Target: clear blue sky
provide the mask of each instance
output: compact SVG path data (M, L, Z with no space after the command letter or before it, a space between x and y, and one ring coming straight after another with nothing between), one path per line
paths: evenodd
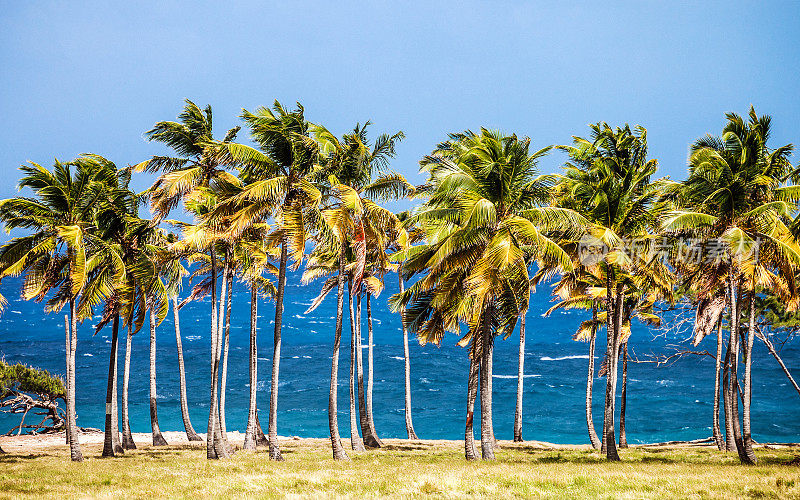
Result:
M720 132L727 110L746 114L749 104L774 117L774 143L800 142L800 2L604 2L563 7L551 2L371 2L367 5L345 2L214 2L3 2L0 23L0 116L3 120L0 147L1 198L14 194L18 166L28 159L50 165L54 157L66 160L86 151L105 155L121 165L138 162L163 149L144 140L142 134L158 120L175 119L185 97L213 107L218 134L237 123L241 109L271 104L276 98L288 105L300 100L310 119L341 135L359 121L373 120L373 132L404 130L407 136L393 166L415 182L421 181L416 162L449 132L485 126L532 137L535 146L567 143L574 134L584 135L590 122L641 124L649 129L650 155L659 159L663 175L684 176L688 145L701 134ZM544 171L556 171L564 158L557 152L541 164ZM142 177L136 187L144 187L150 180Z

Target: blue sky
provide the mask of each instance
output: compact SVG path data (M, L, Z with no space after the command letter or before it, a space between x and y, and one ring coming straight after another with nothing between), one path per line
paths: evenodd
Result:
M720 132L727 110L746 114L749 104L774 117L774 144L800 141L800 2L606 2L559 6L554 2L371 2L365 5L348 2L157 2L5 2L0 20L0 115L4 124L0 140L0 198L14 195L18 165L29 160L51 165L53 157L65 160L87 151L104 155L121 165L138 162L164 149L143 139L143 133L157 121L176 117L185 98L213 106L217 134L236 124L242 108L301 101L309 118L339 134L370 118L373 134L403 130L407 137L400 145L394 168L419 183L418 160L449 132L485 126L532 137L534 146L568 143L573 134L585 135L590 122L641 124L648 128L651 156L659 159L662 175L684 176L688 145L701 134ZM557 152L541 163L543 172L556 172L564 158ZM152 179L142 176L135 184L143 189Z

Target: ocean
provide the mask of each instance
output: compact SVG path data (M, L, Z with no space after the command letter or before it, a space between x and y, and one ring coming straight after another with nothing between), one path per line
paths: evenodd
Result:
M634 322L630 344L632 358L641 362L629 362L626 428L629 443L639 443L711 437L714 361L710 356L685 356L666 366L647 362L651 355L671 354L691 332L691 314L670 312L660 330ZM527 322L524 383L523 438L569 444L588 443L584 411L585 386L588 358L588 343L572 341L571 335L589 314L581 311L558 311L546 318L542 314L552 305L549 287L543 286L532 296ZM300 272L290 273L286 290L279 390L278 433L285 436L328 437L327 404L336 303L335 293L331 293L317 310L304 314L322 283L300 284ZM459 337L450 333L440 347L410 341L413 419L417 434L424 439L463 439L468 364L465 350L455 345ZM64 375L64 314L44 314L42 305L19 298L21 280L6 278L0 290L10 302L0 320L0 354L8 363L21 362ZM373 303L375 341L374 414L376 430L381 437L405 438L402 331L399 316L388 311L387 300L397 289L396 276L388 276L386 289ZM756 339L753 368L753 438L759 442L800 442L800 399L767 349ZM80 325L77 358L77 425L103 428L111 327L93 336L95 318ZM210 305L208 300L189 304L180 311L190 413L195 430L203 433L208 418ZM226 417L229 430L245 430L248 402L249 290L237 283L233 295ZM157 329L157 382L159 422L162 430L183 430L180 410L175 334L171 314ZM512 439L517 379L518 333L497 342L494 361L493 400L495 433L498 439ZM146 327L134 336L129 400L132 431L149 433L149 332ZM258 403L262 423L266 428L273 343L274 303L262 299L259 305L258 356ZM343 438L348 437L349 323L345 315L339 373L339 427ZM594 418L598 433L601 429L605 379L594 378ZM785 362L795 376L800 376L800 345L789 343L780 351ZM0 413L0 432L5 432L19 422L19 416ZM716 352L715 338L708 338L694 350ZM598 366L606 346L603 332L598 337L596 352ZM120 333L120 378L124 351L124 333ZM362 349L366 349L366 322L364 318Z

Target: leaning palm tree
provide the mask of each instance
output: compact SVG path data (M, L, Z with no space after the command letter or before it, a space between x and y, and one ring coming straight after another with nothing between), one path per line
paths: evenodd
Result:
M226 150L228 157L242 168L241 176L246 184L241 191L226 202L218 213L231 212L226 218L234 234L242 231L254 223L264 222L271 214L274 218L274 229L266 240L268 247L280 247L280 254L274 327L274 342L270 399L269 437L270 459L282 460L277 438L277 413L283 305L287 266L290 256L297 268L303 261L307 236L309 212L319 204L321 194L309 179L318 164L319 152L317 143L310 137L311 125L305 118L303 107L298 103L296 110L289 111L276 101L272 109L261 107L252 113L244 109L242 117L247 124L258 149L242 144L228 144Z
M270 254L265 244L265 237L269 230L269 225L263 224L250 227L238 241L233 254L240 267L241 276L249 285L251 292L249 375L249 402L247 423L244 440L243 449L254 451L258 442L257 429L257 408L256 395L258 379L257 372L257 304L259 296L273 297L276 293L273 283L264 277L264 272L276 273L277 269L269 262Z
M692 147L689 177L683 184L674 186L680 208L664 219L663 228L674 234L684 232L699 236L711 265L702 267L695 277L699 298L710 304L718 293L723 296L729 311L728 374L725 391L736 450L742 463L756 463L752 445L750 408L752 393L752 347L755 331L755 297L760 289L769 289L782 298L790 311L798 307L797 285L794 271L800 263L800 247L788 224L790 218L796 211L800 193L800 187L784 185L793 170L789 159L793 145L785 145L774 149L768 146L771 121L770 116L758 116L752 106L747 120L734 113L729 113L721 138L709 136L699 139ZM740 346L743 350L745 369L742 397L742 418L740 423L737 383L737 370ZM747 337L744 346L738 341L743 316L747 322ZM743 314L745 303L749 314Z
M331 273L338 266L337 273L341 282L336 284L338 293L344 285L344 264L348 247L352 247L353 267L349 277L351 296L356 295L358 306L354 315L355 322L351 335L351 365L356 365L360 421L364 444L371 447L381 447L382 443L376 432L372 412L373 368L373 345L369 296L376 288L365 289L368 303L368 376L366 393L364 387L362 352L360 348L361 342L360 300L363 280L368 260L382 267L381 276L386 272L388 261L386 250L392 241L405 240L405 233L395 215L379 206L377 201L401 198L413 192L413 187L400 175L387 169L390 159L394 157L396 144L404 137L402 132L381 135L371 144L367 137L369 122L362 125L358 124L340 139L322 126L314 126L314 134L320 145L322 167L317 174L322 191L324 208L321 215L326 224L319 239L322 254L328 257L327 268ZM325 268L324 258L319 255L315 258L317 270ZM329 281L329 285L320 296L320 300L332 289L333 283ZM337 304L337 317L343 316L343 305ZM336 239L325 236L332 231ZM354 449L361 447L354 439ZM317 276L312 273L305 278L310 279ZM351 428L351 438L356 438L355 434Z
M157 404L156 375L156 355L157 327L168 314L171 294L169 282L174 281L175 277L180 275L180 264L172 257L171 253L167 248L167 237L158 229L148 223L149 230L147 236L143 243L133 267L137 282L142 290L149 318L150 346L150 368L149 372L150 392L150 412L153 446L163 446L168 444L161 431L158 419Z
M594 372L594 342L598 329L607 324L607 313L604 300L606 278L604 274L605 269L599 266L584 266L578 262L573 273L563 275L554 288L553 295L561 300L545 312L546 317L558 309L583 309L592 311L592 318L582 322L572 339L578 341L590 342L586 395L586 417L590 440L594 449L601 449L601 443L595 431L592 416L592 395ZM663 265L663 261L651 260L648 267L643 265L641 270L627 281L624 290L621 341L623 356L623 392L621 396L620 421L620 448L627 448L624 430L626 369L624 365L627 358L624 348L631 334L632 319L637 318L641 323L656 327L661 325L661 318L653 312L656 300L672 300L672 287L673 281L668 269ZM609 361L606 357L601 364L600 375L608 374Z
M70 314L66 319L67 347L66 357L67 389L67 433L72 461L82 461L83 457L78 440L78 432L75 419L75 354L77 346L77 328L79 320L91 316L93 307L112 296L114 287L118 285L124 274L124 265L117 251L96 234L95 224L96 209L106 197L110 170L98 168L93 162L75 162L63 163L56 160L52 172L34 162L20 168L24 174L19 183L20 189L29 188L34 192L34 198L16 197L0 202L0 219L8 230L16 228L31 230L33 234L14 238L0 248L0 277L25 273L22 295L25 299L46 300L46 312L57 312L68 304Z
M130 428L128 406L128 398L133 335L141 330L147 320L147 289L141 278L148 278L148 270L142 271L142 264L148 261L142 254L146 249L148 240L152 239L155 230L151 221L139 217L135 209L124 217L124 232L113 235L115 243L120 248L125 270L124 285L115 289L117 312L121 320L121 325L127 329L126 348L123 373L122 404L121 418L122 422L122 449L137 449ZM111 319L107 314L98 326Z
M560 146L570 155L556 193L562 206L572 208L586 217L591 223L592 241L566 241L574 256L581 248L591 246L605 249L606 253L590 264L603 267L607 341L606 351L607 367L603 441L608 460L619 460L615 437L614 411L618 373L618 356L623 339L625 287L653 261L645 253L625 251L626 242L635 241L650 249L654 240L653 235L662 206L658 203L659 184L649 181L657 168L657 160L647 160L646 130L639 126L632 129L628 125L614 129L605 123L590 125L591 139L575 137L571 146Z
M220 366L222 354L222 345L223 317L226 294L221 292L217 301L217 277L219 273L219 262L217 258L221 251L226 253L226 243L229 238L226 234L226 226L211 215L218 206L221 195L218 189L207 187L197 187L185 199L185 207L194 216L196 223L192 224L176 221L169 221L180 230L183 238L170 245L170 252L187 253L189 263L201 262L202 266L193 273L191 277L204 276L195 286L186 301L211 294L211 395L209 422L206 440L207 446L207 459L229 458L231 450L223 432L220 411ZM227 182L220 180L213 185L217 188ZM228 275L228 269L224 269L223 275Z
M179 157L155 156L136 166L136 170L157 171L162 172L148 192L151 207L158 220L162 219L183 200L196 191L205 189L215 182L233 182L237 179L227 172L222 147L234 139L240 127L229 130L221 143L213 138L212 110L210 106L202 109L188 99L178 122L168 121L159 122L145 134L148 139L166 144L177 153ZM211 362L212 366L207 445L207 459L228 458L227 446L216 438L219 426L218 417L217 347L220 343L218 337L221 333L218 326L216 290L216 258L214 246L217 241L213 229L201 228L200 232L194 232L194 243L203 242L209 250L211 263L211 290L213 299L211 303ZM206 236L197 238L200 233Z
M185 369L179 313L180 309L186 304L178 301L184 275L189 274L180 262L187 256L173 251L170 255L164 255L170 259L170 268L174 271L166 277L170 293L170 300L173 313L173 319L175 331L178 363L178 369L180 400L181 414L188 441L203 441L194 429L189 416ZM167 235L166 242L170 244L176 242L176 236L171 233Z
M549 152L549 146L532 154L529 150L531 141L483 129L477 134L470 131L453 135L420 163L429 176L427 194L430 198L409 220L422 226L426 232L427 242L404 251L403 274L406 279L420 273L420 279L403 292L392 297L390 302L394 310L405 308L404 320L411 331L416 332L421 342L440 343L445 331L458 331L462 321L468 328L459 345L469 346L471 365L468 387L468 407L465 449L467 458L475 458L470 449L471 423L477 377L480 377L481 409L481 446L483 459L493 459L495 445L492 432L491 397L489 392L490 360L495 336L509 336L519 318L527 310L530 292L526 255L534 259L560 263L564 270L571 270L572 264L567 254L542 231L559 230L577 234L584 220L571 210L543 206L549 199L549 178L539 176L536 166L538 159Z
M136 211L139 199L128 187L131 177L131 168L118 169L114 163L98 155L83 155L75 163L85 163L87 168L105 170L106 186L104 197L98 201L95 210L95 224L99 237L113 247L125 263L126 258L125 237L128 221ZM105 303L102 319L95 328L95 334L111 321L112 326L106 398L105 436L102 456L106 457L125 452L119 438L117 394L118 364L118 343L120 323L120 311L124 307L125 287L118 283L112 295ZM115 261L107 261L105 273L115 273ZM125 266L126 273L130 270Z
M404 365L404 410L406 430L408 439L413 440L419 439L413 426L411 396L411 376L410 353L408 339L408 330L402 320L401 325L403 337ZM409 236L408 241L409 244L418 243L425 235L417 228L406 228ZM399 263L396 270L398 277L398 288L400 293L404 292L405 288L405 284L401 270L401 266ZM408 212L402 212L397 214L398 220L405 223L409 216ZM394 245L392 249L397 252L403 249ZM403 311L400 310L401 316Z

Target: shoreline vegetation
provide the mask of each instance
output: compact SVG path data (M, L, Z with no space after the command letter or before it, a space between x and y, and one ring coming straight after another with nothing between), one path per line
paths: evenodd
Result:
M755 446L760 461L758 466L738 465L735 455L717 453L714 443L702 445L630 446L621 463L607 462L588 445L556 445L548 443L500 441L495 462L468 462L461 459L463 441L383 439L384 449L354 456L352 461L332 461L327 438L278 438L285 462L264 461L261 454L239 451L229 460L209 468L202 442L189 442L184 432L161 431L171 445L156 447L146 444L115 459L100 459L103 433L84 433L80 438L86 461L71 464L64 459L70 455L63 435L0 437L0 442L9 453L0 456L0 498L24 496L51 497L81 496L98 497L167 497L184 496L311 497L349 496L450 497L469 496L562 498L566 496L641 498L689 497L712 498L787 498L800 496L800 446ZM243 443L243 434L229 431L228 441L238 449ZM145 443L151 437L149 433L133 433L135 441Z
M29 367L7 367L1 393L66 403L50 428L62 431L72 461L92 463L61 468L97 476L114 463L127 464L106 480L109 486L148 464L184 475L187 470L210 469L201 459L226 461L220 468L247 475L250 465L267 475L293 470L271 491L257 481L231 482L231 492L313 492L325 482L325 493L566 494L573 492L633 496L684 495L682 479L700 496L795 494L796 470L779 467L793 462L794 447L760 446L752 437L753 342L763 342L792 380L772 343L791 340L800 327L800 167L791 163L793 145L769 145L771 118L750 108L747 116L726 113L721 135L701 137L691 145L687 179L656 178L659 160L649 157L647 131L643 126L591 124L586 137L574 135L570 144L532 148L532 139L485 128L451 133L419 162L425 183L414 185L389 167L403 132L368 138L369 121L340 136L309 120L299 102L292 110L279 103L240 113L241 123L222 136L212 128L212 110L187 100L176 121L159 121L144 137L172 150L124 168L94 153L47 168L32 162L21 167L20 196L0 202L0 220L6 229L27 231L0 247L0 277L23 275L22 297L42 303L46 311L64 315L65 380ZM578 308L591 318L577 324L573 340L587 343L585 427L590 446L538 447L522 429L523 385L518 383L513 444L496 441L492 407L494 346L524 327L531 295L546 289L557 302L548 312ZM662 323L663 311L679 306L694 313L693 345L715 340L713 391L712 444L628 446L626 430L629 338ZM329 333L332 341L327 440L279 439L278 404L283 317L287 272L303 269L302 282L320 287L307 313L336 291L336 325ZM436 345L455 336L471 366L463 375L464 442L429 442L416 439L411 412L409 338ZM406 431L411 441L384 439L377 434L373 419L374 359L373 300L383 291L385 279L399 279L399 292L388 298L389 307L403 322ZM102 454L120 461L95 461L97 444L78 431L75 405L78 323L101 313L94 331L111 330ZM208 362L188 369L209 371L206 440L196 433L188 417L179 315L182 305L208 296ZM250 290L249 409L244 436L226 429L228 372L246 368L229 364L232 288L237 280ZM182 416L189 445L178 447L158 425L156 349L160 323L171 312L174 316ZM152 431L143 442L131 433L128 415L128 385L133 333L149 333L149 406ZM43 456L10 454L0 459L12 465L11 482L39 473L67 455L61 443ZM271 373L257 373L259 300L274 314L272 333ZM349 444L340 437L337 390L342 342L349 361ZM559 174L540 174L538 161L555 151L567 155ZM437 476L408 491L404 474L418 475L414 464L429 464ZM594 379L604 378L603 422L592 422ZM269 406L259 419L256 390L260 378L270 383ZM131 178L143 172L156 174L155 182L141 194L130 189ZM404 199L418 202L412 210L394 214L384 203ZM218 492L225 484L203 484L203 473L191 479L200 494ZM355 482L336 477L327 485L330 470L359 473ZM518 376L522 380L525 334L520 334ZM192 221L170 220L181 206ZM236 141L243 126L251 143ZM319 467L330 455L339 465ZM731 468L735 460L752 468Z

